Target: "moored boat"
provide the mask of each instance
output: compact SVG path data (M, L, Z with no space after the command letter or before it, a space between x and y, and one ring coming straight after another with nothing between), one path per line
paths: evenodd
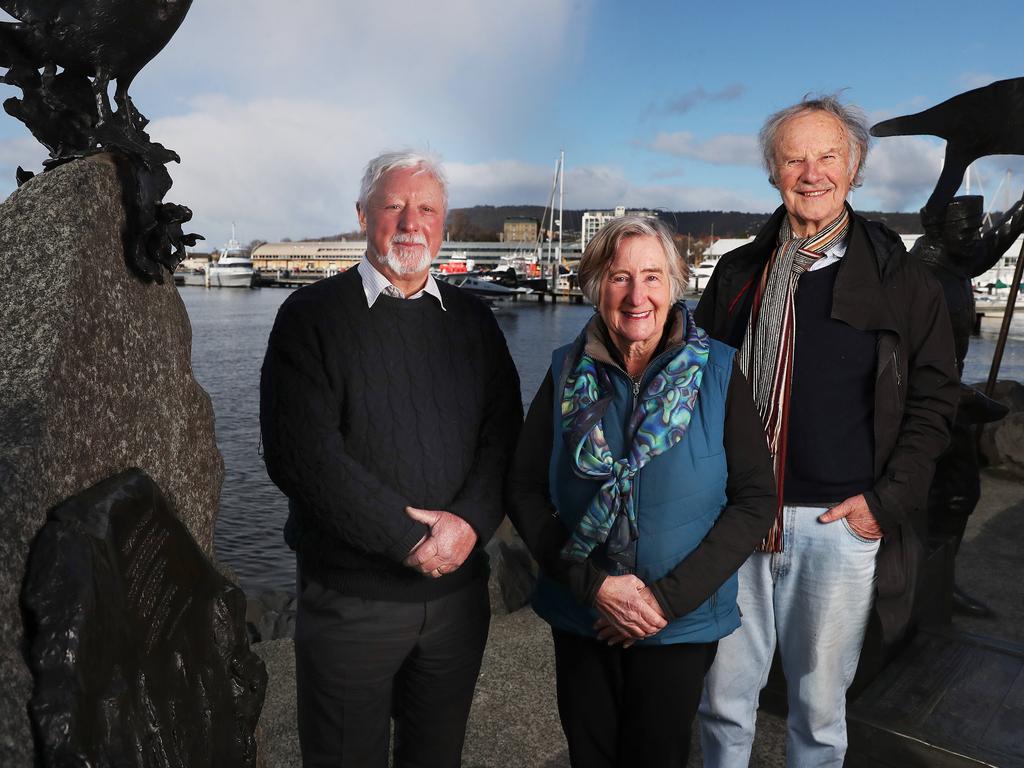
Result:
M446 273L434 272L435 279L443 281L479 296L486 297L490 299L507 298L532 293L530 289L519 287L510 287L491 281L483 279L476 274L464 273Z
M236 288L251 288L254 283L254 271L252 262L248 251L242 248L234 236L234 226L232 226L232 237L221 250L219 259L208 266L208 287Z

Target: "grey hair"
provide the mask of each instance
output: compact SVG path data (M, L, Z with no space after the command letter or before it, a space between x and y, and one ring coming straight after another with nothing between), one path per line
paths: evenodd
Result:
M581 290L587 300L595 306L599 305L601 285L611 263L622 241L628 238L650 236L658 239L665 254L673 303L682 299L689 280L689 266L678 250L667 225L660 220L637 216L616 217L603 226L588 243L582 256L578 268Z
M790 119L805 113L817 111L825 112L836 118L842 125L848 141L850 170L857 169L851 184L852 188L861 186L869 147L870 136L866 116L861 108L854 104L843 104L839 99L837 94L825 94L812 97L809 93L799 103L783 109L769 116L759 132L759 142L764 166L768 173L770 184L776 186L775 151L779 133L783 125Z
M419 168L437 181L441 188L444 206L447 211L448 195L448 181L438 156L429 153L406 150L385 152L368 161L363 175L357 204L360 209L364 209L368 199L373 193L382 178L392 170L410 168Z

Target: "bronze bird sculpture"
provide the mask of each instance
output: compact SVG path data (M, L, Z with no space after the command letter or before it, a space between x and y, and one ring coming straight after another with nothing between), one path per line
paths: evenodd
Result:
M934 135L947 140L943 169L925 209L937 217L944 215L946 206L958 190L969 165L980 157L997 154L1024 154L1024 77L993 82L989 85L962 93L924 111L883 121L873 126L870 133L877 137L904 135Z
M125 238L126 256L130 265L146 278L161 279L161 266L171 270L185 256L184 245L194 245L199 236L182 234L181 225L192 217L188 207L161 202L172 183L164 164L180 160L176 153L151 140L144 130L148 121L135 107L127 90L142 68L163 49L181 24L193 0L0 0L0 7L19 21L0 23L0 65L7 68L3 81L21 88L23 97L6 99L3 109L24 123L49 152L44 169L96 152L114 151L125 192L128 222ZM18 184L26 182L33 175L18 168ZM116 83L113 109L108 94L110 83Z
M128 95L128 89L136 75L169 41L184 19L192 0L0 0L0 7L20 22L3 24L0 39L17 47L24 58L40 66L57 65L69 72L92 77L100 122L111 119L111 110L107 93L109 82L116 81L115 100L124 123L135 124L140 118Z

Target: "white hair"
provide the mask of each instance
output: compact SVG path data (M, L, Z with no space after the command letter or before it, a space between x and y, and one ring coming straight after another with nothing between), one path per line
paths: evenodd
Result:
M581 290L587 300L596 307L600 301L601 285L622 241L634 237L653 237L657 239L664 253L670 285L672 301L676 302L682 299L689 280L689 266L678 250L673 240L671 231L663 221L634 215L615 218L603 226L588 243L578 266L578 273Z
M448 181L440 162L440 158L430 153L403 150L385 152L372 159L367 163L362 180L357 204L361 210L365 209L366 202L373 193L382 178L389 172L396 169L417 168L433 177L441 188L443 204L446 211L448 200Z
M847 139L849 148L849 171L853 176L851 187L858 187L862 184L870 138L866 116L861 108L853 104L843 104L837 94L813 96L808 94L801 102L781 110L769 116L759 132L759 141L764 167L768 171L770 183L775 187L777 179L776 158L775 153L779 134L784 124L791 118L810 112L824 112L833 116L840 122Z

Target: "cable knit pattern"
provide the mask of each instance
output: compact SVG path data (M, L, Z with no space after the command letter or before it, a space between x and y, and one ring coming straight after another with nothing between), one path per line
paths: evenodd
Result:
M304 574L340 592L375 599L414 601L434 599L486 574L484 547L502 518L501 498L504 474L522 419L518 377L503 336L489 309L475 298L445 283L440 286L447 312L431 297L405 300L382 296L368 309L356 269L296 291L281 307L271 334L261 378L261 424L267 472L290 500L291 513L285 536L298 555ZM400 563L428 528L405 515L405 506L449 511L468 521L479 535L476 549L460 569L437 580L421 576Z

